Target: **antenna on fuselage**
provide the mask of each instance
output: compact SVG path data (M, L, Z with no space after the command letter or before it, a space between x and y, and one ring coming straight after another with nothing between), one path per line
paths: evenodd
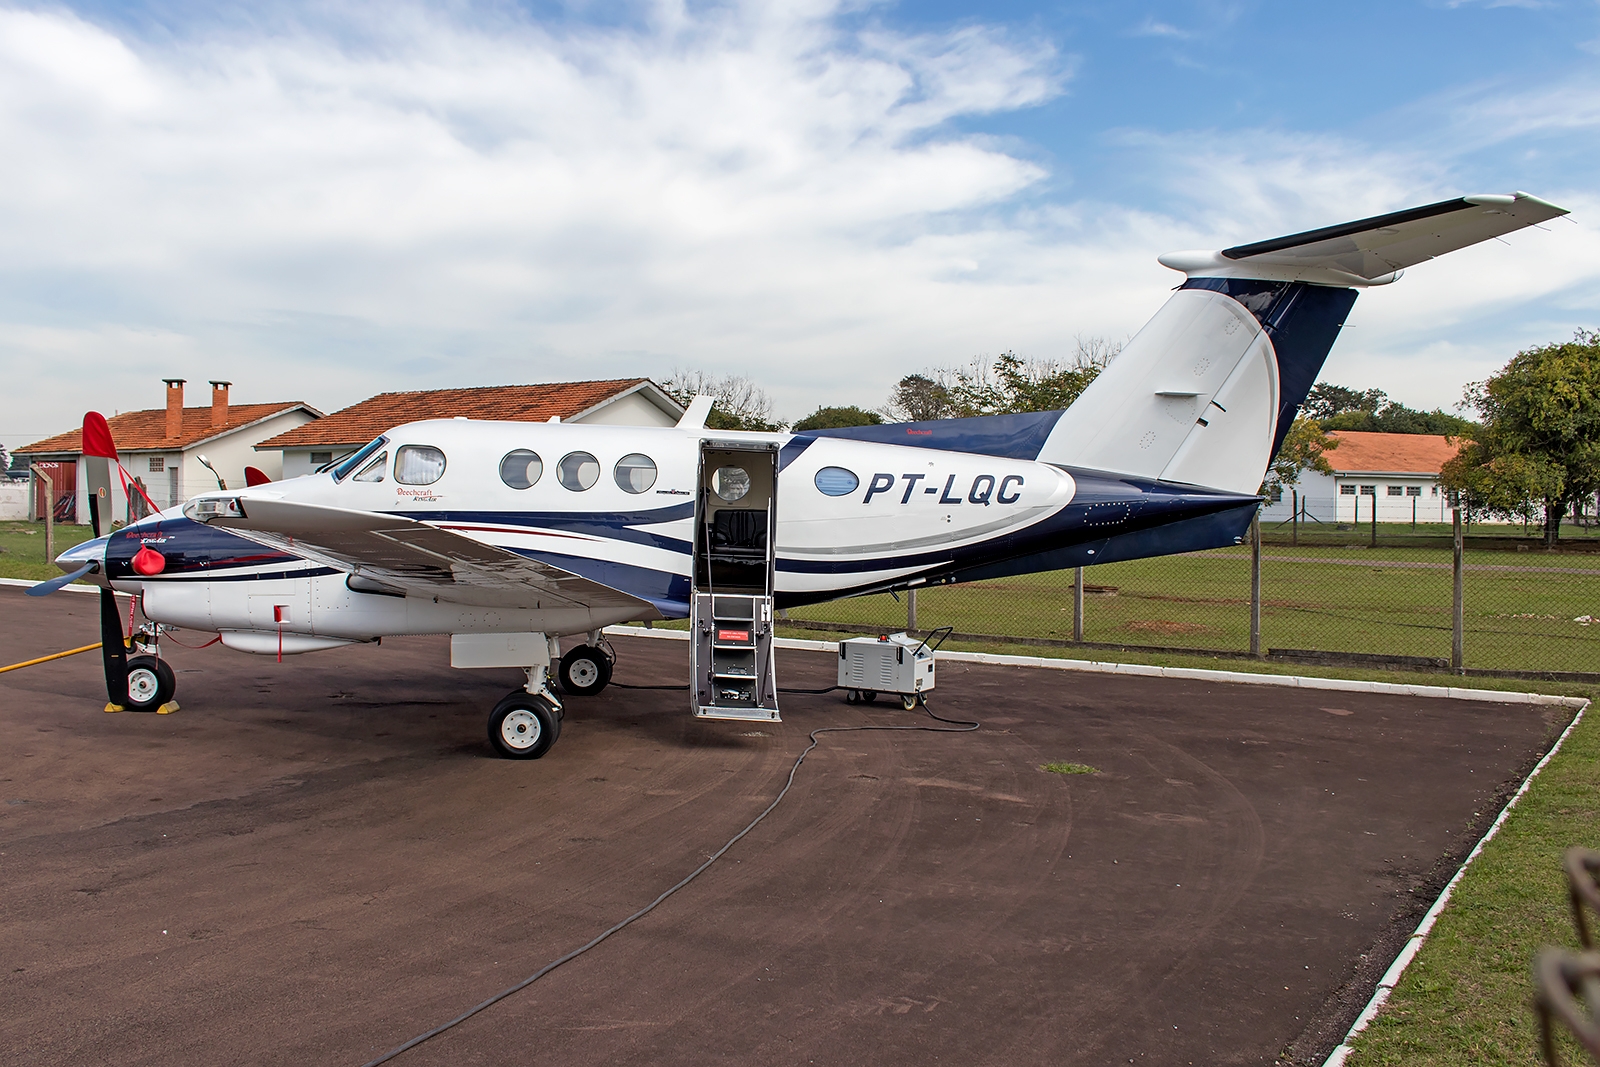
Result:
M700 429L705 427L706 422L716 398L708 395L695 395L684 414L677 423L676 427L682 429Z

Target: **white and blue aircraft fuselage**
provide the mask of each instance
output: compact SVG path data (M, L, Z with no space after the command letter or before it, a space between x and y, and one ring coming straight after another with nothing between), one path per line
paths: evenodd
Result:
M1565 213L1535 197L1516 195L1470 197L1223 251L1162 256L1188 279L1069 410L800 433L751 434L707 429L703 398L675 428L440 419L398 425L332 468L301 478L203 496L64 553L62 569L93 566L97 582L140 597L145 616L162 624L216 633L233 650L284 655L409 634L497 635L529 671L528 693L560 709L542 679L554 638L585 633L590 651L606 625L689 616L697 586L697 550L711 544L713 512L734 511L752 476L708 481L707 456L770 453L773 483L755 540L768 552L771 597L778 608L855 595L1145 557L1239 543L1259 505L1259 486L1362 286L1391 282L1407 265ZM502 736L496 742L506 755L539 754Z

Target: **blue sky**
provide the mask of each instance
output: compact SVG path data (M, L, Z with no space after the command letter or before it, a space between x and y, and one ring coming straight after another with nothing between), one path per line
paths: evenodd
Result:
M84 410L159 406L162 377L229 378L239 401L302 399L330 410L386 389L666 374L679 367L750 374L792 419L825 402L878 406L900 375L1011 349L1039 359L1068 356L1078 335L1127 338L1157 309L1177 277L1154 262L1163 250L1222 247L1468 193L1526 190L1573 208L1572 219L1419 266L1394 286L1362 295L1324 376L1423 406L1446 405L1521 348L1600 323L1600 3L845 4L797 0L765 4L0 5L0 276L0 443L13 446L73 425Z

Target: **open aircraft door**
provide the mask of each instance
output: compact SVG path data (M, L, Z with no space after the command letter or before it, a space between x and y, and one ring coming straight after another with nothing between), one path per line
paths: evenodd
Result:
M702 442L699 462L694 559L691 668L695 715L702 718L775 721L779 719L773 648L776 518L778 446L709 440Z

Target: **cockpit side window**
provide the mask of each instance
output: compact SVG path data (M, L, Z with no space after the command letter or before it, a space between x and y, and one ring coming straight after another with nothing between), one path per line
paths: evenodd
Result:
M379 436L340 464L333 472L334 481L341 481L360 466L375 452L387 444L387 436Z
M387 452L385 451L369 462L351 481L356 482L382 482L385 477L387 461Z
M436 482L441 478L446 466L445 454L437 447L421 445L407 445L399 448L396 457L394 476L398 482L414 485L427 485Z

